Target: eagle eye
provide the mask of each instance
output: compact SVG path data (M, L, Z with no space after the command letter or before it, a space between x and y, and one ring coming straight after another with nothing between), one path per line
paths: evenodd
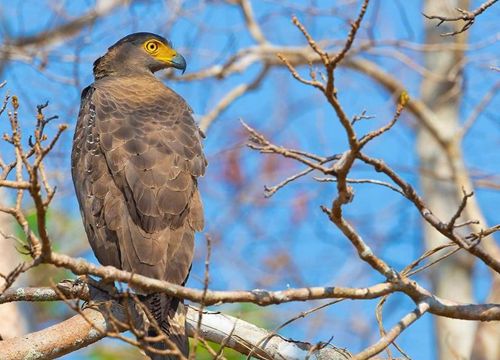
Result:
M149 41L147 41L144 45L145 50L149 53L153 54L154 53L159 50L159 45L157 41L151 40Z

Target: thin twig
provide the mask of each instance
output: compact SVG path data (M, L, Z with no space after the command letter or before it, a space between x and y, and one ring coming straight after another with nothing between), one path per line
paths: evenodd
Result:
M462 20L466 23L458 30L441 34L441 36L451 36L459 34L466 31L473 25L475 21L477 16L481 14L488 8L497 2L499 0L488 0L480 5L478 8L473 11L470 11L459 8L455 8L461 15L453 17L451 16L431 15L427 15L423 13L423 16L431 20L440 20L436 26L437 28L445 22L454 22Z
M363 184L365 183L378 185L386 187L402 195L402 196L406 196L405 195L401 190L394 186L389 183L382 181L371 179L355 179L347 178L345 179L347 183L359 184ZM325 178L316 177L314 178L316 181L323 182L337 182L337 178Z
M264 189L266 190L264 194L266 198L273 196L277 191L285 186L290 183L310 173L316 169L311 168L310 167L289 177L277 184L268 188L267 184ZM322 165L328 162L339 159L341 155L336 155L329 157L318 162Z
M402 332L417 320L424 314L428 311L430 307L429 303L426 302L422 302L418 304L416 309L402 318L397 325L390 330L377 342L354 356L352 360L361 360L368 359L379 353L389 346Z
M202 298L199 309L198 321L196 331L194 335L192 344L191 349L191 353L188 359L194 359L196 355L197 351L198 341L200 336L203 313L205 307L205 303L204 303L208 289L209 284L210 280L210 268L211 246L211 238L207 233L206 237L206 244L207 252L205 260L204 283Z

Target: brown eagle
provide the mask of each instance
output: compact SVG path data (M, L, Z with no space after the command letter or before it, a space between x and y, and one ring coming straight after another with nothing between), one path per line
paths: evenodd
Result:
M195 231L202 231L204 221L202 205L196 179L204 174L207 163L201 144L201 133L193 119L191 108L184 99L155 77L153 72L171 67L185 71L185 59L176 52L165 38L151 33L135 33L125 37L109 48L106 54L95 61L93 70L95 82L83 90L72 150L72 175L88 240L101 265L109 265L134 273L178 284L185 284L189 273L193 256ZM187 356L189 347L185 329L185 310L181 302L162 294L152 294L144 297L144 301L164 333ZM154 359L172 359L172 355L148 354ZM156 343L154 347L165 348Z

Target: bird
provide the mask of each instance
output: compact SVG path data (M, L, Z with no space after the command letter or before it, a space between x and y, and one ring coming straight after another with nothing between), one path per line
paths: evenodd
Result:
M157 34L142 32L126 36L115 43L93 63L94 82L82 91L80 108L76 125L71 156L72 177L87 237L95 256L102 265L111 266L133 273L181 285L185 284L192 266L195 232L203 231L204 223L203 207L198 187L198 178L204 175L207 164L202 145L203 134L194 121L192 109L185 100L156 77L154 73L162 69L173 68L185 72L186 62L167 39ZM173 343L185 357L190 350L185 327L185 309L182 301L162 293L144 294L141 298L161 330L171 342L153 343L153 348L164 349ZM153 359L174 359L179 357L172 353L166 355L145 351ZM147 334L154 336L158 335L151 325Z

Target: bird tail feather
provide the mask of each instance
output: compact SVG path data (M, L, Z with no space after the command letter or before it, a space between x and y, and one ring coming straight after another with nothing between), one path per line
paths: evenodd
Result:
M161 332L165 334L169 341L163 341L151 343L150 346L159 350L174 350L176 347L184 357L188 357L189 353L189 343L185 325L186 319L186 309L183 303L179 299L173 298L161 293L155 293L145 297L144 303L157 323ZM153 351L146 351L147 355L153 360L178 360L180 357L176 354L160 354ZM148 336L153 337L158 335L157 328L151 326L148 330Z

